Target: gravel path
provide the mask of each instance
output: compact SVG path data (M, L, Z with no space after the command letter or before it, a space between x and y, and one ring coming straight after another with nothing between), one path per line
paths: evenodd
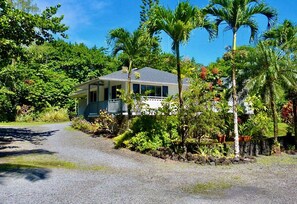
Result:
M167 161L140 154L123 149L115 150L110 139L102 138L93 138L78 131L71 130L68 123L63 123L16 129L0 128L0 132L9 129L5 134L9 136L9 131L19 130L24 132L19 142L13 143L15 147L22 143L22 149L15 148L0 150L0 163L5 162L6 155L13 155L12 151L19 151L20 154L34 152L55 154L60 159L86 166L96 166L105 167L100 170L66 169L34 169L30 172L10 172L0 171L0 204L23 203L29 204L34 203L130 203L263 203L297 203L297 156L289 156L276 158L277 163L263 162L252 164L225 166L201 166L190 163L182 163L171 161ZM193 187L205 184L204 189ZM212 185L221 187L213 190ZM31 135L31 139L24 136Z

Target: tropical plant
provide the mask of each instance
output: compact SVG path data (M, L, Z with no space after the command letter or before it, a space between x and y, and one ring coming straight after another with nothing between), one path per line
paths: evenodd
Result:
M237 34L238 30L242 27L249 27L251 31L250 40L253 40L258 30L258 26L256 22L253 18L256 14L261 14L267 17L268 21L268 27L270 27L276 19L276 11L269 7L265 4L261 3L257 0L211 0L210 5L206 8L206 12L212 16L216 17L216 22L217 26L224 22L228 25L224 30L232 30L233 36L232 47L232 51L233 55L236 51L237 39ZM238 157L239 155L239 149L238 126L237 102L236 79L236 67L234 62L232 65L232 87L233 109L234 124L235 146L235 156Z
M293 66L290 65L290 57L280 50L275 48L268 45L264 42L260 42L253 52L250 53L250 58L248 67L245 71L245 76L249 76L246 83L246 87L250 94L255 94L260 93L260 95L268 104L271 110L274 127L274 140L277 144L278 128L278 119L277 108L276 104L277 100L284 92L284 88L293 86L295 82L296 78L296 71Z
M282 50L291 56L289 60L294 61L294 62L293 66L295 66L295 73L297 72L296 63L297 34L297 26L289 20L284 20L284 22L276 27L268 31L263 34L263 37L270 45L275 46ZM292 102L292 107L296 110L292 112L293 114L293 122L295 137L295 143L297 147L297 110L296 112L297 106L297 78L295 78L295 85L288 87L288 97Z
M12 4L5 0L0 2L0 23L1 25L0 42L1 49L0 54L1 59L0 61L0 65L4 66L11 63L14 59L18 57L23 55L24 48L32 43L41 44L46 41L54 41L54 34L59 34L59 32L62 37L66 37L65 31L68 29L65 25L61 23L63 19L63 16L59 17L55 16L60 6L50 7L46 9L40 14L34 14L28 13L22 10L15 8Z
M162 6L157 5L152 8L147 24L148 30L152 33L159 31L164 31L168 35L169 35L173 42L172 45L172 49L176 56L177 79L178 83L179 104L181 108L183 106L182 89L181 69L180 54L180 44L188 42L190 35L191 31L199 27L204 28L209 32L212 37L215 33L212 24L208 21L205 14L199 8L191 6L188 2L180 2L175 9L176 10L167 9Z
M109 44L113 46L113 55L117 55L119 52L123 52L124 57L127 59L129 63L127 73L128 82L128 86L127 91L128 95L127 97L131 98L131 74L133 66L134 61L137 57L142 56L143 56L152 48L155 43L154 39L151 38L148 33L143 30L137 30L132 33L122 28L118 28L110 31L109 34L108 40ZM131 109L131 105L128 105L128 117L131 118L132 114Z
M264 40L268 41L270 45L277 46L284 50L291 51L296 51L297 41L297 37L296 39L297 33L297 26L292 22L288 20L283 20L285 21L281 24L265 32L262 37L263 37Z

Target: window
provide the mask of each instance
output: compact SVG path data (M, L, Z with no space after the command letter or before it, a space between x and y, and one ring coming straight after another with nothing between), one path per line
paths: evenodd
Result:
M162 87L163 89L163 95L162 96L164 97L168 97L168 86L164 86Z
M163 96L166 97L168 96L168 86L162 86L164 87L159 86L145 85L141 85L141 94L148 94L148 96L152 96L161 97L162 95L162 88L163 90ZM165 92L165 96L164 94Z
M90 94L90 102L96 102L97 100L97 92L95 91L91 91Z
M160 96L161 98L161 86L156 86L155 90L155 94L156 96Z
M111 92L112 99L118 99L120 94L121 93L117 90L121 89L121 85L115 85L117 86L112 86L112 94Z
M138 84L133 84L133 93L138 93L139 95L140 91L140 85Z

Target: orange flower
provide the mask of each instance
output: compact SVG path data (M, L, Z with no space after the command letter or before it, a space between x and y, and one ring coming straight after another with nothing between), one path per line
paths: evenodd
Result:
M217 69L216 67L212 69L212 73L215 74L215 75L219 73L218 67Z

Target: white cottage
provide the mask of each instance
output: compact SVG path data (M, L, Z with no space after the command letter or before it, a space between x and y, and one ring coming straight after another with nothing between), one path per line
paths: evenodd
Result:
M122 71L116 71L116 72L88 81L77 86L77 91L71 96L78 99L77 110L77 114L87 117L97 117L100 110L106 110L112 114L127 114L127 105L123 103L118 97L117 90L122 89L127 90L128 84L128 80L127 76L128 74ZM161 107L161 103L166 97L177 94L178 92L177 76L171 73L147 67L140 69L133 69L131 76L131 89L135 93L144 94L147 90L151 90L149 96L145 97L144 103L148 104L149 108L154 109ZM189 79L183 79L183 88L188 87Z

